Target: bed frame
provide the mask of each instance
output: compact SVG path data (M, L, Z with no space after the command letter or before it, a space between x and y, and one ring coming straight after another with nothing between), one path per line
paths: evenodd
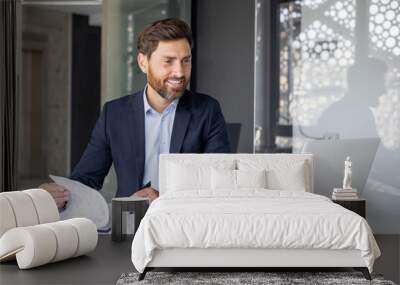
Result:
M214 249L172 248L170 249L156 250L152 260L145 269L139 276L139 280L143 280L147 272L157 268L231 268L240 271L246 271L246 269L263 268L328 268L348 267L362 272L367 281L372 279L359 250L338 250L316 249L239 249L235 248L219 249Z
M168 249L159 249L155 250L153 258L149 263L143 272L139 276L139 280L143 280L147 272L156 268L228 268L237 269L237 271L246 271L246 269L257 268L290 268L352 268L362 272L364 276L367 280L371 280L370 274L365 262L362 258L359 250L304 249L265 249L243 248L210 248L206 249L190 248L170 248ZM308 164L308 178L310 182L308 192L313 192L314 171L313 158L312 154L162 154L160 157L160 196L167 190L162 187L167 178L166 167L167 160L184 159L235 159L248 157L249 155L267 157L271 159L280 159L284 157L291 156L295 159L305 160Z

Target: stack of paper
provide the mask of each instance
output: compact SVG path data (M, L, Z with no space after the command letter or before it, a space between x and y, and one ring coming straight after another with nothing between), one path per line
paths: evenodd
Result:
M332 195L332 199L339 200L354 200L359 199L357 191L357 189L350 189L334 188Z

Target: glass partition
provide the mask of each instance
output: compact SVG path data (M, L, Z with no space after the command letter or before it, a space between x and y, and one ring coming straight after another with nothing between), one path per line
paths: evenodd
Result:
M361 196L367 200L367 219L377 233L400 233L400 227L400 130L400 27L400 0L338 0L294 1L276 1L275 11L279 16L279 28L275 38L279 43L279 52L275 53L279 60L278 68L270 67L272 71L279 70L279 90L275 109L263 102L275 93L265 90L255 95L262 104L255 107L256 118L261 118L261 123L256 121L256 129L255 146L263 144L259 140L268 136L274 139L276 147L271 151L300 152L305 142L312 140L334 140L368 138L375 137L381 139L365 188L359 190ZM257 137L257 123L274 125L274 131ZM276 112L275 118L268 122L262 122L263 112ZM267 50L256 46L256 63ZM259 80L263 80L262 76L255 76L255 86L260 85ZM262 29L256 22L256 31ZM328 189L325 195L329 195L332 189ZM255 1L262 6L263 1ZM342 160L338 158L338 163L343 164Z

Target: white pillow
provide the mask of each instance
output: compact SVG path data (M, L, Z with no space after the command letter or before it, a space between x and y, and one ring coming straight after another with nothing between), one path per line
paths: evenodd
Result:
M305 192L307 188L307 185L305 177L304 163L300 164L296 164L289 168L279 169L278 168L268 171L268 188L276 190L286 190L301 191Z
M233 160L210 160L206 159L202 160L177 159L169 162L164 166L167 168L166 187L167 192L168 191L202 190L211 190L212 187L211 182L211 168L220 169L234 169L236 162Z
M228 169L226 170L222 169L218 169L212 168L211 171L211 184L212 184L211 188L214 190L222 189L231 190L235 190L236 188L236 170L232 170Z
M307 178L307 169L304 160L286 159L273 159L275 160L267 159L239 159L237 163L238 163L238 170L259 170L266 169L267 173L267 189L280 190L305 191L310 191L309 183Z
M237 188L267 188L267 172L264 168L263 170L236 170L237 182Z
M212 190L222 190L220 189L228 190L235 190L243 188L267 188L267 183L266 170L228 170L211 168L211 172Z
M182 164L170 163L168 168L167 187L168 191L181 191L197 189L210 189L211 185L210 172L211 168L204 166L194 166L188 167Z

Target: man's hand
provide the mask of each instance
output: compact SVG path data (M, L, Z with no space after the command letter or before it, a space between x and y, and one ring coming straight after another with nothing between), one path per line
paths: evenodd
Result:
M63 208L68 200L69 200L69 191L63 187L55 183L46 183L41 185L38 187L47 191L51 194L55 201L58 208Z
M146 187L138 191L133 194L134 195L141 197L145 197L149 198L149 203L154 202L152 201L159 197L159 192L150 187Z

